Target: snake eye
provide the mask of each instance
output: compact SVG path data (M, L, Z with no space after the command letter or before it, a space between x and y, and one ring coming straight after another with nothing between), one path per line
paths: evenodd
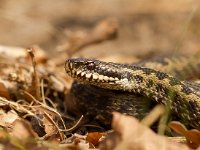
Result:
M95 69L95 65L94 62L90 62L87 66L87 69L90 70L94 70Z

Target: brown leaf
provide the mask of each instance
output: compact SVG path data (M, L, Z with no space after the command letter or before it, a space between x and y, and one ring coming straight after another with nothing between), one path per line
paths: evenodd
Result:
M156 134L147 127L139 123L135 118L128 116L122 115L118 113L113 113L113 117L112 126L118 137L119 135L120 142L117 143L114 148L116 150L126 149L133 150L139 150L137 149L144 150L151 149L158 150L162 149L163 150L189 150L189 148L185 145L172 141L165 137ZM109 146L108 148L105 141L105 146L104 144L105 149L111 149Z
M18 139L22 139L21 140L29 138L33 138L37 137L37 134L33 131L32 127L29 122L26 121L21 119L18 119L14 121L11 127L12 128L12 132L11 130L10 134Z
M0 125L7 128L17 119L18 119L18 117L17 113L12 110L7 112L6 114L1 108L0 110Z
M188 145L192 148L198 148L200 145L200 131L199 131L195 129L187 131L185 135L187 140L188 140Z
M177 121L172 121L171 123L170 121L169 127L175 131L177 133L181 135L185 135L186 131L187 133L187 128L181 123Z
M192 141L199 144L200 146L200 131L194 129L189 131L186 133L186 135L190 140L191 138L191 142Z
M184 125L177 121L171 121L169 125L171 129L172 129L177 133L186 137L188 146L190 146L192 148L198 148L196 147L200 146L200 131L196 130L197 129L187 130L187 129Z
M36 116L40 118L40 121L38 121L34 119L33 118L32 124L34 124L34 129L38 130L36 131L40 136L44 136L43 138L47 139L51 138L53 140L58 137L59 134L61 141L63 138L63 132L62 134L59 130L59 126L57 121L60 119L55 112L51 111L48 110L48 109L41 107L37 107L36 109L35 107L35 112L33 112L37 115ZM41 124L42 125L42 129L38 129L41 128ZM43 135L44 133L45 135L45 136ZM56 122L54 121L57 120Z
M105 133L95 132L91 132L93 133L88 133L86 137L86 141L90 142L91 143L95 146L97 146L99 144L99 140L103 135L104 137Z
M49 135L52 135L57 133L57 129L50 119L48 117L44 116L43 120L43 124L45 128L45 132Z
M0 96L2 97L6 97L4 98L10 99L10 95L8 90L4 84L5 83L0 82Z

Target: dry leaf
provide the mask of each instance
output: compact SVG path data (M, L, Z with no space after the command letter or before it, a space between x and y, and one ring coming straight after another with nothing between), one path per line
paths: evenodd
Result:
M46 138L50 138L51 136L55 136L58 132L58 130L55 125L54 122L54 120L56 117L55 113L48 110L49 109L44 108L41 106L36 108L35 107L34 114L39 118L32 118L31 122L35 131L36 131L39 136L44 136Z
M48 135L52 135L57 133L58 130L57 129L50 119L46 116L44 114L43 120L42 118L43 122L43 123L45 131ZM50 117L52 117L51 115Z
M5 113L3 109L0 109L0 126L6 127L6 128L10 126L15 120L19 118L17 113L13 110L9 111L6 113Z
M183 135L187 132L187 128L181 123L177 121L172 121L171 123L170 121L169 127L175 131L177 133L181 135Z
M26 121L21 119L18 119L14 121L11 127L12 128L12 132L11 130L10 134L18 139L24 140L28 138L36 138L37 136L37 134L33 131L32 127L29 122Z
M183 124L177 121L171 121L169 125L171 129L172 129L177 133L183 136L185 136L187 140L187 144L192 148L198 148L200 145L200 131L196 130L197 129L187 130L187 129Z
M138 122L139 121L132 117L119 114L120 113L113 113L113 117L112 126L113 128L120 140L114 147L115 150L129 149L130 150L138 150L138 149L142 150L146 150L151 149L158 150L162 149L163 150L189 150L189 148L185 145L172 141L165 137L156 134L151 130L147 127ZM103 145L105 149L109 149L111 148L106 146L108 146L105 141L105 145Z
M103 135L104 137L105 133L95 132L91 132L93 133L88 133L86 137L86 141L88 141L88 142L93 144L95 147L98 146L100 138L102 138Z
M8 100L10 97L10 95L8 90L4 84L5 83L0 82L0 96L3 97L7 98Z
M64 141L61 142L63 143L62 146L65 146L71 149L76 150L87 150L92 147L91 146L89 143L89 142L86 141L86 136L81 135L77 134L73 134L72 136L68 138ZM92 148L94 148L93 146Z

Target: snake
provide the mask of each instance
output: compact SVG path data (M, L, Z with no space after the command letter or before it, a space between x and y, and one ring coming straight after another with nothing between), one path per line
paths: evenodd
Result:
M186 81L181 81L187 78L186 74L183 75L179 72L190 69L186 73L191 75L191 72L198 74L200 63L198 58L195 63L192 58L188 63L179 63L181 66L176 65L168 70L166 69L162 70L166 64L167 67L172 62L171 59L164 59L164 61L158 63L155 61L153 63L162 64L161 69L153 69L151 62L132 64L123 64L110 62L106 62L94 59L78 58L71 58L66 60L65 65L65 70L68 75L77 81L74 85L74 89L75 96L81 100L84 98L89 98L86 105L90 106L94 100L95 102L92 107L96 107L97 114L105 111L108 115L113 110L117 111L119 110L125 113L141 118L145 116L148 112L145 108L153 107L152 103L165 105L169 107L173 114L175 114L182 123L186 125L200 130L200 85L197 83ZM96 97L100 101L100 106L95 99ZM103 100L106 96L109 102ZM181 60L186 59L183 56ZM169 73L171 69L172 74ZM95 93L97 89L99 92ZM86 91L90 93L84 93Z

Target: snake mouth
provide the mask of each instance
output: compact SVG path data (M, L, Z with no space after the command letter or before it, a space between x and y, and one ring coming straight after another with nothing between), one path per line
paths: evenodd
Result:
M71 77L74 77L72 78L79 80L77 81L90 82L106 83L115 83L116 81L120 81L119 80L117 77L113 78L115 77L110 77L100 74L96 72L93 73L85 71L77 70L78 71L74 71L70 72Z
M96 73L79 72L75 72L74 77L80 80L82 80L92 82L92 81L96 82L100 83L98 82L105 83L114 83L119 80L119 79L115 77L116 78L106 76Z

